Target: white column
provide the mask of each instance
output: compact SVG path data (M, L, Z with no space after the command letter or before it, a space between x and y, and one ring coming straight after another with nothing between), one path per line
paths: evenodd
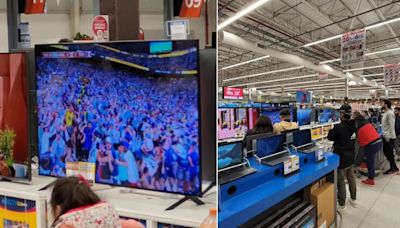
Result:
M71 38L74 37L77 32L80 32L80 1L78 0L71 0L70 3L70 24Z

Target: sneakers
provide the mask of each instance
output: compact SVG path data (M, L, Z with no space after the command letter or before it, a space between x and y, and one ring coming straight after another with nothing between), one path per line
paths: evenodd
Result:
M391 175L396 174L400 171L398 169L394 170L389 169L389 170L386 171L382 174L387 175Z
M358 204L356 200L350 199L348 200L350 204L353 208L357 208L358 206Z
M375 185L375 181L371 179L366 179L361 182L366 185L373 186Z
M345 205L342 206L340 205L339 204L338 211L342 213L345 211L346 207Z

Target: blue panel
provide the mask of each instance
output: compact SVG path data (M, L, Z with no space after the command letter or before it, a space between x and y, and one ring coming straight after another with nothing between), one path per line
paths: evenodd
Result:
M171 41L152 41L154 42L150 42L150 52L151 54L164 53L172 52L173 48L172 43Z
M301 171L289 177L283 177L282 175L274 176L274 170L278 167L282 171L282 165L276 167L272 167L256 164L255 159L250 159L253 167L259 171L256 173L226 184L220 187L220 198L219 227L237 227L297 192L304 188L308 185L338 168L339 162L339 157L334 154L326 154L326 159L316 165L314 154L303 154L299 153L301 164ZM230 196L227 191L232 185L237 187L235 194ZM307 164L303 164L305 156L309 160Z

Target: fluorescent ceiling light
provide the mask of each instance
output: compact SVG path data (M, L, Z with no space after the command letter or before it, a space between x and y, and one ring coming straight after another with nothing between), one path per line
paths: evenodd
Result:
M317 41L316 41L303 45L303 47L307 47L311 46L325 42L336 39L341 38L342 34L338 35L337 35L330 37ZM397 18L389 20L382 22L369 26L368 26L363 29L367 30L375 28L388 24L393 23L399 21L400 21L400 17L398 18Z
M398 18L396 18L382 22L369 26L365 27L366 31L367 30L378 27L388 24L393 23L399 21L400 21L400 17Z
M369 69L380 68L384 67L384 65L376 65L378 66L373 66L358 68L344 70L343 72L348 72L357 71Z
M373 79L372 81L374 82L383 81L385 80L383 79Z
M258 87L254 87L258 89L263 88L271 88L283 86L286 88L287 86L294 85L300 85L310 83L316 83L320 81L318 80L313 80L309 81L300 82L290 83L280 84L274 85L264 86Z
M382 73L378 73L376 74L362 75L360 76L363 77L369 77L377 76L381 76L385 75Z
M225 67L222 68L222 70L224 70L236 67L247 64L253 62L268 58L270 57L268 54L267 56L263 56L258 58L249 60L244 62L242 62L235 64Z
M300 86L303 88L315 88L320 87L327 88L331 87L346 86L342 83L331 83L327 84L316 84ZM298 83L284 84L287 85L293 85L289 87L284 87L285 90L288 91L291 89L298 90L299 86L297 85L300 85L308 83L315 83L320 81L309 81L307 82ZM263 88L267 90L271 90L275 91L275 90L279 91L281 89L279 88L275 88L278 86L263 86L265 87L260 87L257 89Z
M399 48L394 48L386 50L377 51L364 54L366 55L364 56L369 56L379 54L385 53L389 52L398 51L400 50L400 46ZM329 63L341 61L341 58L336 58L338 59L334 59L323 61L319 63L320 65Z
M380 54L388 52L396 51L400 50L400 48L392 48L392 49L377 51L369 53L366 53L365 56L375 55L376 54Z
M237 80L247 78L257 77L258 76L271 74L276 73L284 72L293 70L300 69L304 68L304 66L298 66L296 67L295 67L283 69L272 71L265 72L249 75L241 76L224 80L222 81L224 82Z
M337 59L328 60L320 62L319 65L330 63L334 62L341 61L341 58L337 58Z
M245 86L261 84L277 82L286 81L288 81L296 79L302 79L306 78L315 77L319 75L317 74L311 74L309 75L297 76L289 78L283 78L271 80L262 81L258 82L247 83L231 85L234 86Z
M341 35L338 35L330 37L317 41L313 42L303 45L303 47L307 47L315 45L321 43L336 39L340 38L343 35L339 34Z
M218 31L233 23L235 21L248 14L264 4L270 0L259 0L255 2L254 2L250 5L237 13L231 17L224 21L218 25Z

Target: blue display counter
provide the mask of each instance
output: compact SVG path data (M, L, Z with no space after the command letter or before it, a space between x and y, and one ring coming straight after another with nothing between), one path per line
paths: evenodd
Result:
M319 163L315 163L309 155L303 154L299 154L301 166L300 171L288 177L284 177L281 172L277 175L277 169L282 170L284 165L272 167L256 163L254 159L250 159L252 167L258 170L258 172L220 186L219 213L218 217L219 221L219 227L236 227L247 222L253 218L301 190L321 178L336 170L339 165L339 157L331 153L325 153L325 160Z

